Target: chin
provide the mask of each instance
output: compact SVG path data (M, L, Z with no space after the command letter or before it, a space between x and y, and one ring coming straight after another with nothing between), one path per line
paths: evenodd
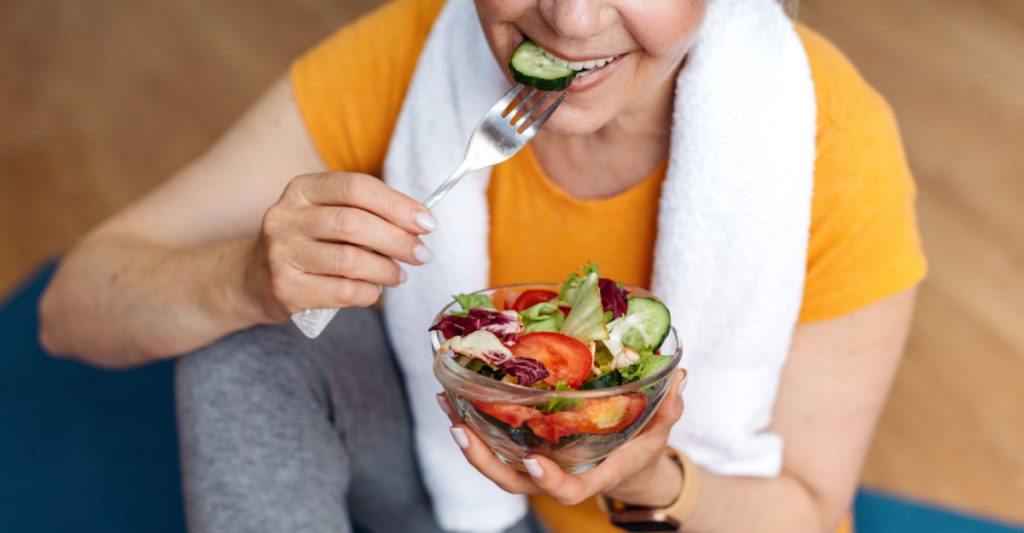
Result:
M581 107L572 103L571 94L555 112L546 123L543 128L544 132L567 136L581 136L591 134L599 130L609 123L615 115L609 108L594 106L598 109L591 109L591 106Z

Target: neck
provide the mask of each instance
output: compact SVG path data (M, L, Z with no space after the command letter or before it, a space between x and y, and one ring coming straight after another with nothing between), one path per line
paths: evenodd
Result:
M542 131L537 135L538 142L532 143L533 149L550 179L573 196L584 198L599 198L617 194L635 185L651 174L663 161L669 149L677 68L652 90L618 113L613 119L596 131L585 135L570 136Z

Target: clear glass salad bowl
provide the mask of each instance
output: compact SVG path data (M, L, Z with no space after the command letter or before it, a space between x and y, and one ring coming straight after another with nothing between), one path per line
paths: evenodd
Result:
M546 456L568 473L580 473L593 468L642 429L663 400L674 372L679 366L683 350L673 327L658 352L673 359L661 369L640 380L614 387L586 390L555 390L526 387L489 378L464 367L453 357L439 351L446 338L438 331L430 332L434 355L433 372L444 388L450 404L461 417L504 463L525 472L522 460L529 454ZM616 411L610 415L612 423L602 427L600 422L604 413L598 412L595 417L598 421L596 432L555 432L554 438L541 438L524 419L534 416L544 416L538 413L553 401L565 401L577 406L600 406L599 411ZM558 284L523 284L494 287L473 294L486 294L496 302L531 289L558 291ZM438 313L434 324L444 315L459 308L453 301ZM631 295L649 296L647 290L625 287ZM552 424L573 422L555 417Z

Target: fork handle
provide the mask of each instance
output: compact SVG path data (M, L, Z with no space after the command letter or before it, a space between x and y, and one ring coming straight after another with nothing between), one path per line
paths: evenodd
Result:
M430 210L467 174L472 170L471 165L467 164L465 158L457 169L438 187L422 202L423 206Z
M291 320L296 326L307 338L314 339L320 335L335 316L339 310L338 308L321 308L319 309L308 309L291 314ZM467 174L473 169L464 161L437 189L435 189L422 203L429 211Z

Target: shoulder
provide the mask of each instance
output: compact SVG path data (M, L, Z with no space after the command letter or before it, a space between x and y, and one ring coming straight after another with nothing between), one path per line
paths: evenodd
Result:
M444 4L444 0L394 0L341 28L293 62L290 75L296 100L310 135L325 163L332 169L379 174L385 151L419 58L434 22Z
M887 102L861 75L850 59L829 40L814 30L798 22L795 29L805 48L815 86L818 110L818 132L832 128L845 128L856 122L865 113L875 113L890 114L891 110Z
M797 31L804 44L814 80L818 110L815 173L802 321L820 320L842 315L912 286L925 274L925 263L917 230L914 205L915 184L905 157L896 118L886 100L865 80L847 57L824 37L804 26L798 24Z

